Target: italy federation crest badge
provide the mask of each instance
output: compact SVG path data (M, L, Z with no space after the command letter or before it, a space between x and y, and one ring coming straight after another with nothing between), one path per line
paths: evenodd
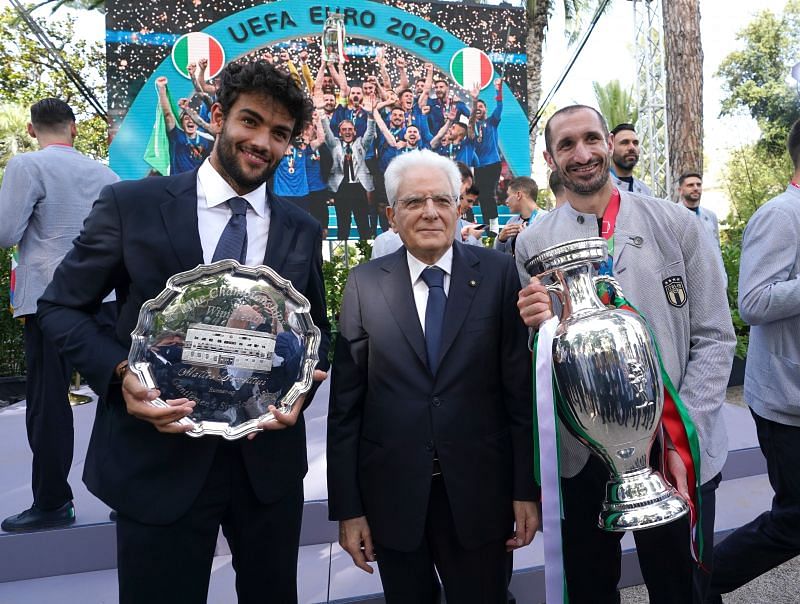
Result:
M669 304L677 308L683 307L685 304L687 299L687 295L683 280L681 276L672 276L662 281L667 300Z

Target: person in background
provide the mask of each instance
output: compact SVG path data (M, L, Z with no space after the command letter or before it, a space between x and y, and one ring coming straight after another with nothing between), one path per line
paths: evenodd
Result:
M639 160L640 154L640 142L633 124L627 123L617 124L609 135L612 146L612 160L609 168L615 185L620 189L652 197L651 189L643 182L633 176L633 171Z
M503 80L499 78L494 81L496 93L495 99L496 105L490 116L485 102L477 98L478 92L477 88L472 91L475 117L474 124L476 162L475 173L475 184L481 192L480 203L483 219L494 233L499 230L496 192L502 168L499 146L498 129L500 122L503 108L502 87Z
M503 228L496 238L494 244L494 249L514 255L517 238L522 231L536 220L541 218L547 212L537 205L538 187L533 179L524 176L512 179L507 186L507 193L506 204L514 216L508 220Z
M551 171L551 172L548 178L548 185L555 199L555 209L568 202L567 194L569 194L564 186L562 178L557 171Z
M730 592L800 554L800 404L800 278L800 135L800 120L790 128L787 145L794 169L793 177L785 192L770 200L755 212L746 226L742 242L738 304L741 318L751 326L744 385L744 399L750 408L756 427L759 444L766 459L769 481L774 493L771 508L735 531L715 548L709 604L722 604L721 594Z
M39 150L12 157L7 164L0 187L0 248L19 244L19 260L13 314L24 321L26 373L26 424L28 440L33 454L31 487L33 492L33 505L28 509L1 522L3 531L29 531L68 525L75 521L73 493L68 481L74 448L73 416L68 397L72 366L40 330L36 313L36 303L53 277L55 269L72 246L95 199L103 187L117 181L119 177L106 166L80 153L73 147L77 132L74 113L67 103L55 98L45 98L32 105L27 133L38 141ZM111 294L92 311L97 321L107 328L115 322L115 297Z

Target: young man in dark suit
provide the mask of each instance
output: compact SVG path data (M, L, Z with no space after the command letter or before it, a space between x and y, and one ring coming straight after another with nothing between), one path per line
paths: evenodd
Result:
M537 528L533 466L530 356L526 347L527 334L516 309L518 283L513 261L508 255L455 242L460 174L454 162L427 150L396 157L385 172L389 217L405 245L396 252L356 268L350 273L343 300L328 419L328 479L330 516L340 522L340 543L360 569L373 572L368 562L377 560L387 602L424 604L436 602L439 573L448 602L493 604L506 601L512 550L530 543Z
M269 264L310 300L312 318L324 335L319 358L327 357L329 325L326 316L321 265L321 228L308 214L273 196L265 184L293 137L298 135L310 118L312 108L290 76L264 63L230 64L222 73L217 102L212 106L212 123L219 132L211 155L197 170L175 176L120 183L104 188L71 252L65 258L39 304L41 327L101 396L84 471L84 480L94 494L118 511L117 531L120 603L205 602L217 533L221 524L231 549L239 602L295 602L297 557L303 500L302 480L307 468L302 399L288 414L276 413L276 421L261 424L266 433L234 442L212 437L192 439L180 434L187 428L174 422L192 413L193 401L174 399L166 409L148 404L158 393L147 389L126 369L130 337L143 302L158 295L171 275L211 262L226 230L244 215L246 232L237 259L249 265ZM102 330L91 317L105 294L116 288L120 318L114 332ZM324 379L325 373L316 371L315 380Z

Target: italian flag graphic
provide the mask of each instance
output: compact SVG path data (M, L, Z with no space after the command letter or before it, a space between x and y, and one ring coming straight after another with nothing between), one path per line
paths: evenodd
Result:
M463 88L470 89L477 85L481 89L486 88L492 81L494 71L493 66L487 54L478 48L462 48L452 56L450 64L450 70L453 80Z
M205 77L211 78L217 75L225 65L224 51L221 44L214 38L202 32L193 32L181 36L174 45L172 51L172 60L176 70L186 78L190 77L186 67L190 63L196 63L202 58L206 58L208 62Z

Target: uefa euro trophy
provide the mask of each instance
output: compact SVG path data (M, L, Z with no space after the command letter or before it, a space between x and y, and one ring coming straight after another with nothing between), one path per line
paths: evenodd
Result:
M258 423L274 418L269 408L273 404L279 411L288 412L301 396L311 388L313 371L317 363L321 334L310 318L310 303L285 279L267 266L248 267L233 260L223 260L172 276L160 294L142 305L129 354L129 367L144 385L160 390L160 397L150 402L156 406L168 406L167 400L185 398L195 401L193 413L178 422L190 427L189 436L217 435L232 441L259 430Z
M327 18L323 27L322 40L322 59L324 62L345 63L344 51L345 31L344 18L342 14L336 13L331 13Z
M664 402L663 387L655 345L647 325L641 317L630 311L606 307L597 295L597 284L603 282L614 288L619 296L624 297L618 283L612 277L595 275L595 267L607 258L607 242L600 237L570 241L546 249L524 263L527 272L545 282L548 290L558 298L562 307L560 322L555 333L552 351L554 376L559 394L557 406L560 418L570 432L604 462L610 474L598 523L600 528L609 531L637 530L666 524L688 513L687 501L649 464L650 451L659 428Z

